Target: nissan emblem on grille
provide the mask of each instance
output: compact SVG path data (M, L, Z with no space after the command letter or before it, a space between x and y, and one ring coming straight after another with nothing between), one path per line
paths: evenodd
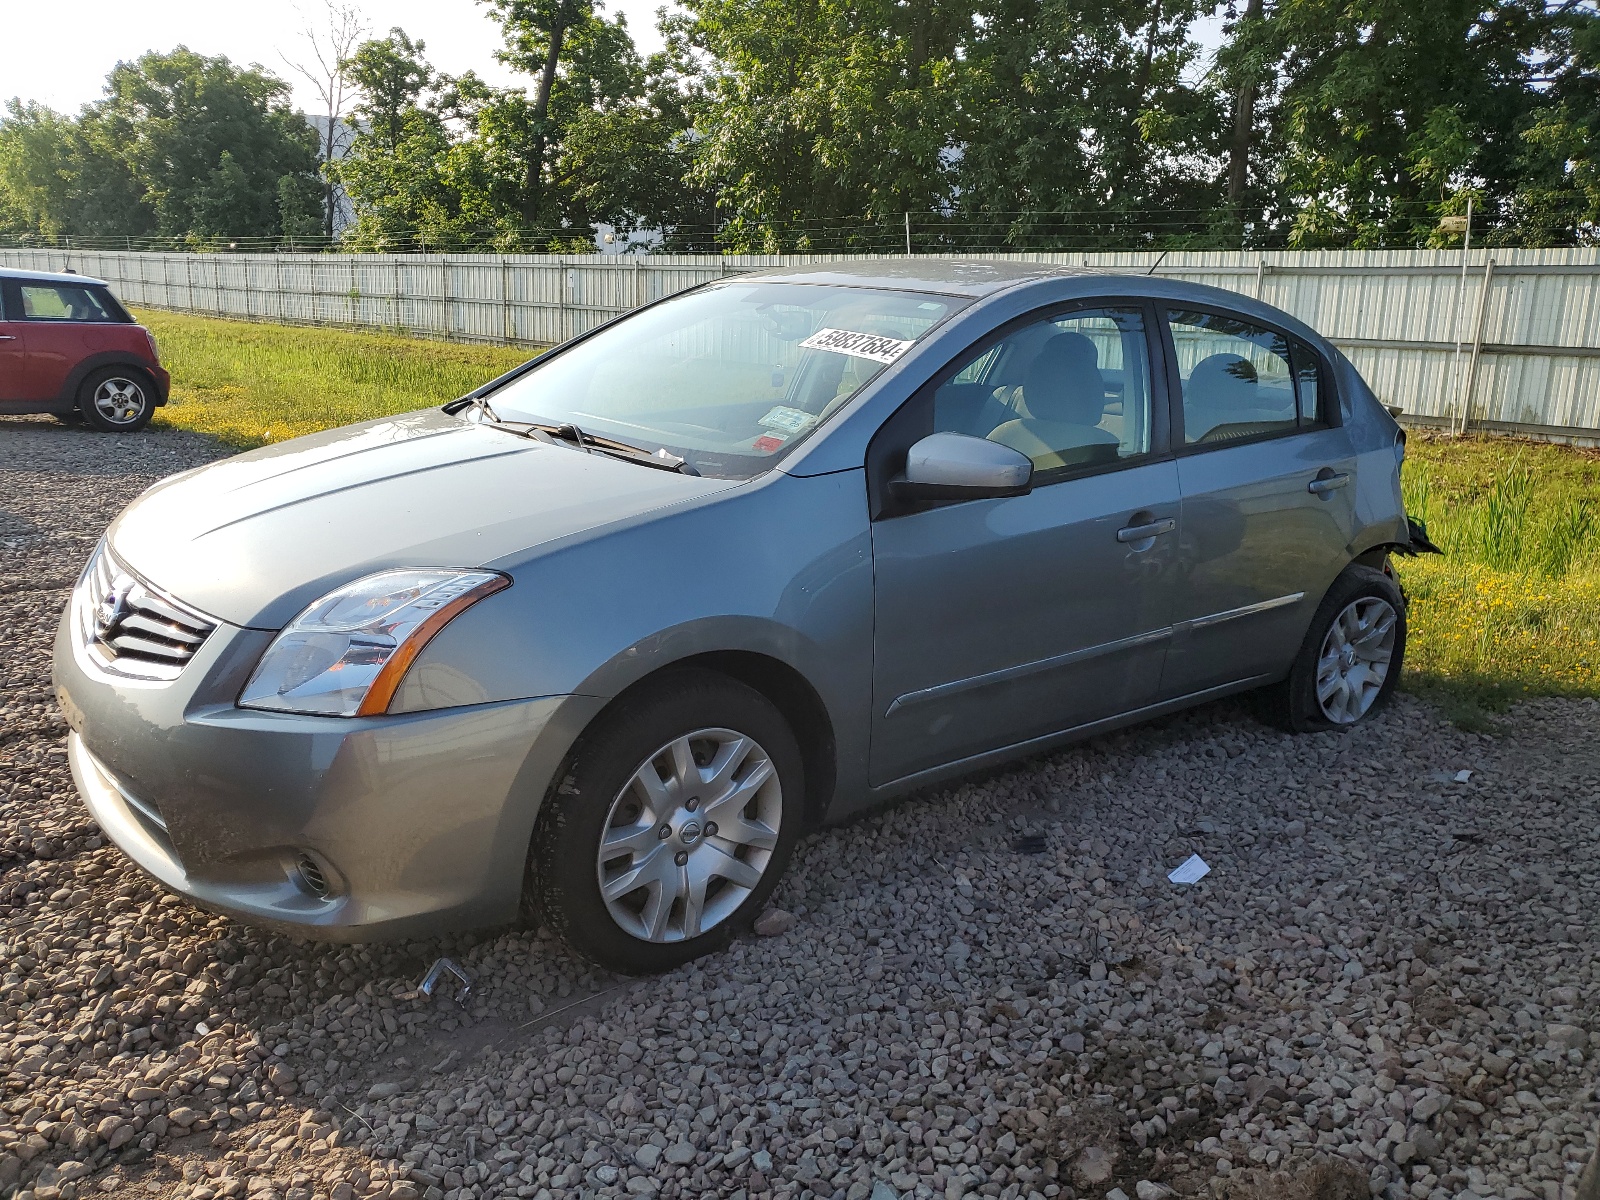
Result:
M126 614L128 606L128 598L134 582L131 577L123 574L117 576L95 611L95 631L98 640L105 641L110 633Z

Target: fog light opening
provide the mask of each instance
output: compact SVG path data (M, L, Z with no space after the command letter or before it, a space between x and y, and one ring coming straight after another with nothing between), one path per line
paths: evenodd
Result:
M328 899L334 891L333 883L330 874L316 858L303 850L295 856L294 865L297 881L306 891L320 899Z

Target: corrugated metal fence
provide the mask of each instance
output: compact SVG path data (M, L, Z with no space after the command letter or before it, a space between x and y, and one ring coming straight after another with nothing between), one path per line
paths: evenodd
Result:
M1121 270L1144 269L1254 295L1303 319L1345 350L1382 398L1422 425L1460 422L1464 403L1472 427L1600 443L1600 250L1492 250L1471 252L1464 280L1460 251L1190 252L1166 254L1016 254L991 257ZM0 265L45 270L71 269L108 280L129 304L256 320L383 329L445 338L544 345L558 343L630 308L704 281L767 266L835 261L847 256L603 256L176 254L0 249Z

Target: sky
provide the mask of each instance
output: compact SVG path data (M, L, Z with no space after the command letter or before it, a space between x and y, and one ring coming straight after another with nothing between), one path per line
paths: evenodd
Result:
M224 55L240 64L257 63L295 85L294 106L312 114L323 108L307 85L293 74L284 61L308 58L301 30L324 11L320 0L73 0L70 4L17 0L4 3L4 36L0 36L0 104L13 97L37 101L69 114L101 96L106 76L118 60L133 59L149 49L167 51L180 44L207 55ZM378 35L397 25L427 44L426 56L435 68L454 75L472 69L495 85L525 87L529 81L495 62L499 30L476 0L353 0ZM625 14L636 43L645 54L661 47L654 12L665 0L607 0L605 12Z

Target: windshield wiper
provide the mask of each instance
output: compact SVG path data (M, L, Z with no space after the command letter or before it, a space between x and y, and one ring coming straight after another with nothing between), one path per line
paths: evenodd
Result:
M586 432L571 422L549 423L505 420L494 417L481 422L506 431L548 442L559 441L570 443L580 450L598 452L639 464L694 476L701 474L684 458L671 454L662 448L653 453L629 443Z

